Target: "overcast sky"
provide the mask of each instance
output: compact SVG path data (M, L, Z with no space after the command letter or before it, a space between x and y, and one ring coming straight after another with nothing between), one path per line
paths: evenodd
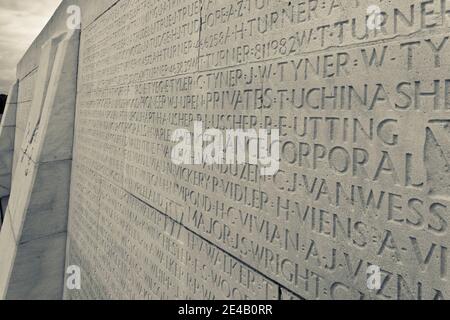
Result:
M27 49L43 28L48 21L62 0L0 0L0 93L7 93L11 84L15 78L15 67Z

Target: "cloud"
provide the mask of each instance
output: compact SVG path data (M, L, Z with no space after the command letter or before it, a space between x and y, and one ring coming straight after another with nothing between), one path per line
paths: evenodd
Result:
M17 64L33 41L44 27L61 1L62 0L0 0L0 93L4 93L8 91L11 84L15 78L15 69Z

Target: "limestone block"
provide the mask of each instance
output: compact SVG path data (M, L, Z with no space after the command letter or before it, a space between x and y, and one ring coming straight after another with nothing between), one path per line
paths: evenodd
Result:
M377 1L386 21L377 27L371 26L368 10L374 1L323 1L314 7L314 1L243 1L241 8L232 0L206 2L188 1L170 8L148 2L146 6L130 1L120 1L82 30L77 105L75 167L71 196L70 255L93 275L90 287L78 297L121 296L115 284L108 285L101 274L116 252L128 252L139 243L140 216L148 214L145 208L136 211L125 200L128 196L116 191L109 183L167 216L216 248L226 252L280 286L281 298L300 297L307 299L448 299L449 247L449 94L450 46L448 35L449 19L444 15L449 6L441 0L418 4L415 0ZM272 176L260 177L258 165L175 165L171 158L170 136L177 128L191 132L195 119L202 120L205 127L218 129L271 129L280 131L280 170ZM380 274L390 276L377 291L367 285L367 270L373 265L380 267ZM121 277L131 294L136 288L118 264L117 270L104 278ZM162 296L167 297L190 288L178 288L174 285ZM170 27L156 23L162 17L173 22ZM124 237L113 237L107 230L111 227ZM129 29L113 24L118 16ZM98 237L92 239L90 230L100 230ZM134 265L144 268L147 264L138 259ZM128 213L123 218L115 207ZM98 188L103 199L98 206ZM99 176L108 183L97 184ZM93 252L102 252L101 257L94 257Z
M11 184L12 168L13 163L14 145L14 141L15 127L0 127L0 176L5 177L0 179L0 186L9 188ZM0 196L6 196L0 194Z
M49 80L46 96L41 115L34 131L35 133L32 139L26 138L33 141L27 147L26 153L36 162L43 162L67 160L72 158L73 140L73 128L75 112L77 73L73 71L77 69L78 61L79 32L76 31L71 33L59 42L58 49L53 64L52 75ZM33 115L36 110L32 110ZM34 148L35 145L40 148Z
M14 143L14 147L13 166L13 172L12 170L13 175L13 177L16 171L17 164L22 154L22 148L21 148L23 140L24 134L24 130L20 129L21 128L16 127L15 138ZM14 180L13 178L13 182L14 184Z
M4 299L6 295L12 270L12 266L11 262L14 261L16 253L17 247L17 242L16 237L13 233L11 220L9 214L6 214L3 223L0 235L0 250L1 254L0 267L0 299Z
M6 299L62 299L64 268L71 168L73 126L75 105L79 31L74 31L58 35L51 39L43 46L32 104L25 133L22 142L22 147L16 150L17 161L15 167L14 181L7 211L6 231L10 229L16 241L13 247L17 254L0 258L0 272L10 276L4 279L0 289Z
M12 163L13 151L4 151L0 150L0 187L5 189L6 190L7 190L5 195L1 191L0 193L0 197L2 197L8 195L10 190L11 185L11 181Z
M1 95L0 93L0 123L1 121L1 117L4 112L6 104L7 96L8 95L6 95L2 93Z
M38 69L38 67L28 71L28 73L27 74L22 76L23 77L18 77L20 80L20 84L18 94L18 101L19 105L22 103L29 102L31 103L33 99L34 90L36 83L36 77Z
M28 159L20 163L15 178L15 183L11 195L9 203L8 211L11 212L12 224L15 234L21 235L21 241L29 241L67 230L67 218L68 196L70 179L71 161L61 161L36 164L32 161Z
M4 197L0 199L0 204L2 209L2 213L3 211L4 215L6 215L8 203L9 201L9 197Z
M0 179L5 180L6 182L4 185L0 185L0 195L5 196L9 195L10 194L10 190L11 186L7 181L9 181L9 179L7 179L11 176L7 175L5 176L0 176Z
M281 295L280 299L283 300L292 300L294 301L303 300L302 298L287 290L283 288L281 288Z
M197 1L65 0L18 65L19 101L17 108L12 192L0 241L0 293L9 298L57 298L61 297L63 261L80 266L83 272L82 291L65 291L67 299L240 299L449 299L450 219L450 54L448 1L379 1L235 0ZM268 129L281 131L280 170L272 176L260 176L260 164L175 165L171 158L171 133L179 128L191 131L194 119L213 129ZM81 5L83 13L79 60L77 44L68 39L77 35L67 33L67 5ZM5 138L0 161L0 181L7 177L12 140ZM382 282L374 289L367 283L369 267L378 267ZM380 21L368 12L375 5L383 14ZM66 258L63 250L67 219L69 241ZM0 195L7 194L11 184L0 182ZM75 131L72 125L75 100L77 105ZM0 129L0 136L11 137L7 130ZM69 220L65 210L69 202Z

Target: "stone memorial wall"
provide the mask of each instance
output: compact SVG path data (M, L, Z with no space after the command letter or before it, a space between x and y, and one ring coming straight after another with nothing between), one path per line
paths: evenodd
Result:
M80 266L82 274L81 290L64 290L64 299L448 299L450 295L449 273L450 167L450 0L413 0L391 1L367 0L104 0L100 1L64 1L47 27L20 63L14 163L18 161L30 109L37 92L40 46L64 30L67 6L79 5L83 16L78 60L73 153L67 214L65 267ZM193 132L200 122L203 130L267 130L279 132L279 165L273 174L262 174L262 163L199 165L173 163L174 133L181 129Z

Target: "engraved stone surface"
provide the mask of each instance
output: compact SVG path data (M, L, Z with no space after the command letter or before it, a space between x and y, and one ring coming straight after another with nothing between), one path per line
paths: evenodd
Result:
M49 270L58 270L62 258L67 266L80 266L82 274L81 290L70 290L61 284L65 299L425 299L449 299L450 135L450 4L445 0L360 1L318 0L104 0L100 1L65 1L18 66L19 98L14 161L17 167L12 186L34 185L29 179L58 180L58 184L11 196L10 203L23 204L29 193L41 193L35 200L44 220L40 220L30 211L24 224L13 214L6 217L0 240L0 256L8 259L15 254L4 242L17 240L17 231L30 239L47 234L56 237L65 233L66 216L45 201L55 192L61 209L69 207L66 251L56 244L51 253L38 243L25 248L17 261L41 250ZM172 134L181 128L193 132L195 122L202 122L203 129L280 130L280 169L272 175L261 175L261 166L249 163L208 165L174 164ZM67 5L78 4L83 12L77 79L67 91L76 93L76 115L74 120L68 107L41 119L45 105L74 105L75 96L58 95L55 87L42 85L55 68L48 58L58 53L52 45L38 51L48 40L59 43ZM43 167L39 176L39 160L59 162L60 169ZM70 83L70 76L59 72L63 82ZM75 122L74 131L62 130ZM41 125L50 133L41 137ZM0 289L6 280L0 271ZM31 294L38 297L39 285ZM25 170L33 176L19 175Z

